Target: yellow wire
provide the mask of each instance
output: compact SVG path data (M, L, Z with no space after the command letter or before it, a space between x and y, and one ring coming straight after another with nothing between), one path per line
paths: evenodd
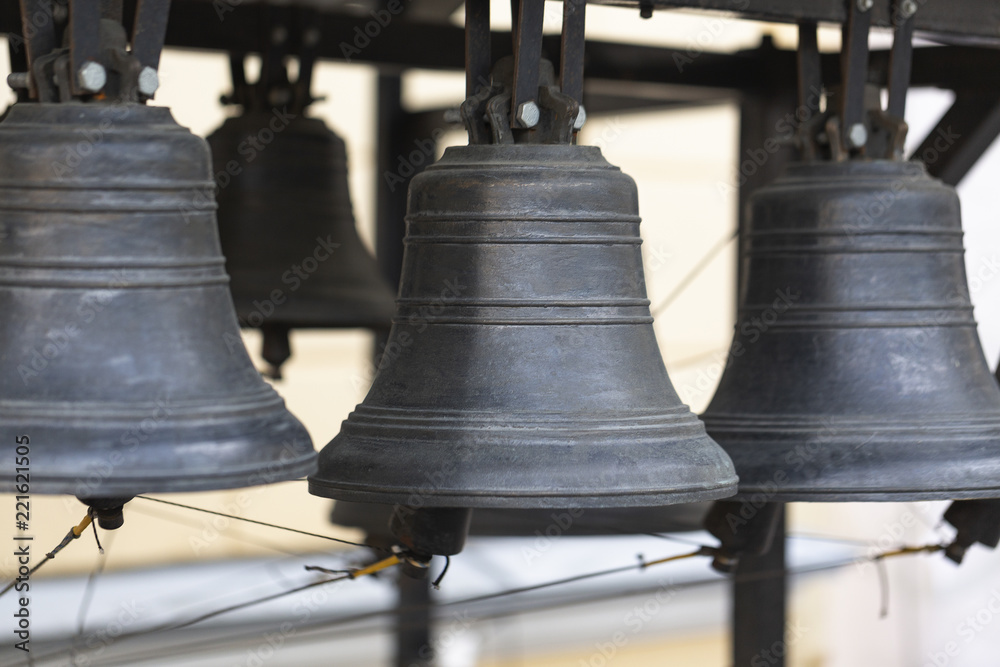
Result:
M363 568L356 570L351 573L351 578L357 578L375 573L383 570L398 564L401 562L400 558L396 555L394 555Z
M874 557L874 560L880 560L904 555L922 553L933 553L945 549L942 545L935 544L916 547L904 547L896 550L885 552Z
M693 552L668 557L643 563L642 567L647 567L664 563L686 559L709 554L704 548L700 548Z
M89 513L85 517L77 526L72 529L72 531L75 537L79 537L90 525L92 522L92 518Z

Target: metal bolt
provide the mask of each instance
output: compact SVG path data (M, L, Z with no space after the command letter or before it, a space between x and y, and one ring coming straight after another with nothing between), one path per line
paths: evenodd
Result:
M517 110L516 119L522 127L529 128L533 127L538 124L540 117L540 110L536 102L532 101L520 103Z
M586 122L587 118L585 107L581 104L579 107L579 110L574 122L574 129L579 131L583 127Z
M8 85L13 89L25 89L29 88L29 76L27 72L16 72L8 74L7 81Z
M271 36L271 40L273 44L278 45L285 43L288 37L288 30L283 26L276 26L272 31Z
M138 89L142 94L150 97L153 96L159 87L159 82L157 70L149 66L145 66L140 72L138 78Z
M917 2L914 0L904 0L900 7L900 14L904 19L913 16L916 12L918 8Z
M107 83L107 74L105 68L97 62L92 61L88 61L79 68L77 75L80 87L89 92L94 93L100 92Z
M856 148L860 148L866 144L868 137L868 132L864 125L860 123L856 123L849 128L848 138L851 145Z
M866 12L872 8L874 4L874 0L857 0L857 8L862 12Z

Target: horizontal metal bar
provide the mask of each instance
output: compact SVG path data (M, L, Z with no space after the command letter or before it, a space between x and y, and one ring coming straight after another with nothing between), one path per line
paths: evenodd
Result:
M1000 46L1000 4L993 0L918 0L919 9L914 17L915 31L948 39L963 41L971 40ZM844 24L848 17L848 4L843 0L644 0L659 9L683 8L722 12L756 20L795 23L806 21ZM872 25L880 27L892 27L890 0L874 0L872 11ZM591 0L597 4L639 7L641 0Z

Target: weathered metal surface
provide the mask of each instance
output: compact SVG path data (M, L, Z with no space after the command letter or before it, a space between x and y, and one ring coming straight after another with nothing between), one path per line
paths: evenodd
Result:
M614 509L600 508L526 509L478 509L473 512L469 535L481 537L532 537L537 535L584 536L687 532L703 530L702 523L712 503L704 502L656 507L641 507ZM368 503L336 501L331 512L330 521L336 525L361 529L369 536L383 541L391 539L389 523L394 506Z
M740 495L760 494L772 501L891 501L989 497L1000 493L1000 390L983 358L966 283L958 196L953 189L929 177L919 163L861 160L841 163L802 163L791 166L783 177L753 193L742 259L745 282L740 298L739 321L729 360L713 401L703 416L709 433L730 453L741 477Z
M702 424L679 400L667 377L652 329L642 270L635 183L589 146L513 144L449 148L441 160L414 178L410 186L403 274L392 333L370 393L322 453L319 472L310 478L311 493L348 500L432 506L533 508L649 506L725 497L733 492L735 480L729 459L705 434Z
M375 261L358 236L349 191L345 142L318 119L277 111L246 113L228 120L208 138L218 183L219 231L236 312L243 327L263 328L266 335L287 335L288 329L350 327L389 328L394 306L394 291L382 277ZM284 359L267 359L278 367Z
M312 471L316 459L307 432L255 371L241 342L218 241L206 143L175 123L167 109L130 104L16 104L0 125L0 344L0 424L3 430L31 436L31 491L38 493L71 493L85 498L127 496L146 492L191 491L247 486L299 477ZM13 476L0 483L3 492L12 492Z

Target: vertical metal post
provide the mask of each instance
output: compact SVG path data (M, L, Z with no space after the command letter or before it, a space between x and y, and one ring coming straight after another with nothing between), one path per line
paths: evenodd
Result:
M785 569L786 516L782 506L773 546L768 553L761 555L744 554L740 559L732 589L732 667L756 667L762 663L772 667L785 667L784 634L786 622L786 578L776 573ZM796 154L790 147L783 145L789 137L787 132L796 130L802 119L795 114L800 101L794 82L786 82L787 86L748 92L741 98L741 110L738 167L740 175L738 202L739 246L737 276L737 304L747 283L741 255L746 242L749 198L753 191L775 179ZM775 576L756 577L764 572ZM774 654L776 645L781 656Z
M379 73L377 83L377 130L376 229L376 257L383 275L394 286L398 285L400 275L403 251L402 241L405 234L405 222L406 196L410 176L399 175L398 156L407 154L406 112L402 107L402 85L400 72ZM402 182L386 176L400 176Z
M797 95L793 86L785 89L753 91L745 94L741 99L739 148L737 167L739 176L738 207L739 249L744 247L749 197L758 188L774 180L794 156L794 152L789 146L775 147L787 138L784 133L788 127L794 126ZM742 292L744 281L742 260L737 256L737 303ZM789 114L794 121L789 124Z
M407 193L410 180L421 169L417 167L402 173L399 158L413 151L418 142L425 146L433 139L432 128L421 118L407 112L402 105L402 84L400 72L379 73L377 84L377 122L376 249L376 257L383 276L394 286L398 285L401 274ZM432 614L430 584L426 578L418 579L400 575L397 580L397 611L395 625L394 667L431 667L434 661L430 639ZM376 334L376 364L386 341L388 331ZM424 166L433 160L433 156L428 156Z
M433 648L431 642L431 619L432 615L430 606L432 602L429 578L413 578L400 573L397 582L398 603L396 619L396 630L395 667L431 667L434 661Z
M757 667L762 664L772 667L785 667L787 647L784 638L786 619L786 576L776 574L784 571L786 566L785 540L786 534L786 520L785 507L780 507L777 531L772 548L763 555L744 554L740 559L733 586L733 624L732 633L733 667Z

